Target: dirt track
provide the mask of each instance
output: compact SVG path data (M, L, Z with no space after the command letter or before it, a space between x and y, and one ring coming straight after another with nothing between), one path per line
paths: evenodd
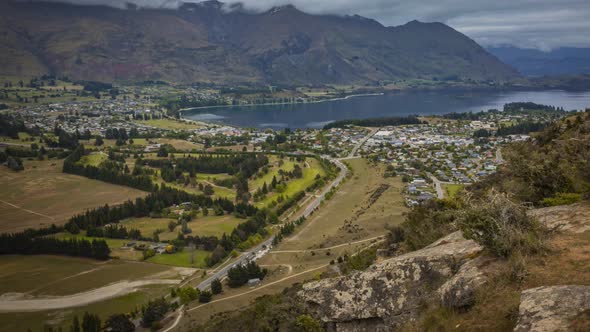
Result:
M134 292L143 286L158 284L178 284L181 280L159 279L149 279L151 280L129 281L123 281L92 290L71 295L66 296L46 297L39 297L37 298L18 293L10 293L0 296L0 312L30 312L39 311L60 309L80 306L113 298L128 294Z

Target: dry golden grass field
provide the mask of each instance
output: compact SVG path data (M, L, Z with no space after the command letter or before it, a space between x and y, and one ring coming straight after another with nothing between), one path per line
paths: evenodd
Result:
M387 233L386 226L399 224L404 220L403 214L406 210L401 193L402 182L400 178L383 178L383 165L373 165L363 159L348 160L355 173L341 187L338 192L302 225L297 228L294 234L286 238L268 254L256 262L262 266L268 268L270 272L260 286L254 288L242 287L238 289L224 288L224 293L205 305L194 303L179 328L188 329L207 320L210 316L220 312L238 310L249 304L256 297L279 292L295 283L315 278L329 266L330 261L346 254L351 255L378 242L378 237ZM381 194L374 194L377 190Z
M27 228L46 227L53 223L58 225L66 222L68 218L87 209L106 204L115 204L146 195L146 193L135 189L111 184L78 176L61 173L63 161L48 160L42 161L34 161L24 160L25 170L17 173L5 167L0 167L0 233L21 231Z
M14 312L0 312L0 332L27 331L28 327L33 331L42 331L45 324L52 325L54 329L60 326L66 331L74 315L81 317L85 311L97 313L103 321L111 314L130 312L145 303L150 298L166 294L171 285L164 283L158 283L135 287L127 290L127 282L149 282L153 280L168 280L172 283L176 283L194 272L194 270L155 264L114 260L104 262L81 258L53 256L30 256L11 255L0 257L1 271L0 278L0 310L5 301L10 307L11 299L18 299L63 301L67 305L68 299L97 289L104 290L83 296L84 300L92 297L92 302L78 307L36 311L35 300L31 305L30 311ZM112 297L108 295L106 289L116 287L121 293Z

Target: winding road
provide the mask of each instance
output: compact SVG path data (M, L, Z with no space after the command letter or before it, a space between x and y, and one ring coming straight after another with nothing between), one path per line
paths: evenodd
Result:
M275 237L275 235L273 235L266 240L255 247L244 253L234 262L223 267L217 271L208 278L197 285L197 289L204 290L210 288L212 281L216 279L222 280L230 269L236 266L245 264L251 261L259 259L268 253ZM304 210L295 215L292 219L293 221L302 217L308 218L316 208L317 209L325 198L326 194L339 185L348 173L348 168L340 160L327 158L333 163L340 168L340 173L334 181L319 194L315 198Z
M444 197L444 192L442 188L442 182L432 174L431 173L427 173L428 177L433 181L436 191L438 200L439 199L443 199Z
M349 170L342 160L355 158L355 156L360 147L366 143L368 139L372 137L379 129L373 129L368 135L356 144L346 158L336 159L325 156L321 157L328 160L339 168L340 172L336 179L319 194L315 198L304 210L295 215L291 220L296 220L302 217L307 218L318 208L327 195L333 188L337 187L348 174ZM255 247L244 253L234 262L223 267L218 270L208 278L197 285L197 289L204 290L210 288L212 281L216 279L220 280L227 276L227 271L236 266L245 264L251 261L259 259L268 253L275 237L273 234L272 236Z
M333 163L340 169L340 173L332 183L321 191L309 205L302 211L296 214L291 220L295 220L301 217L309 217L320 205L330 191L340 185L349 172L348 167L341 161L343 160L355 158L356 153L361 146L378 131L372 129L371 132L362 140L357 143L346 158L336 159L325 156L321 157ZM210 288L213 281L217 279L222 280L227 276L227 272L232 268L236 266L245 264L249 262L260 258L269 253L274 239L276 235L272 235L271 237L250 250L245 252L234 262L217 269L211 276L197 285L198 290L205 290ZM225 298L217 300L191 308L185 311L193 311L205 305L226 300L247 294L297 276L324 268L329 265L323 265L284 278L264 285L253 290L249 291ZM181 307L173 324L165 329L164 332L168 332L174 330L178 325L184 314L185 308ZM360 243L370 240L377 240L381 237L377 237L356 242Z

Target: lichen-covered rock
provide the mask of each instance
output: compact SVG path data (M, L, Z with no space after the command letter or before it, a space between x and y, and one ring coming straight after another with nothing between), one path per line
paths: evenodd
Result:
M475 301L475 290L485 283L486 279L484 273L480 270L480 266L485 263L485 259L479 257L463 264L457 273L442 285L437 291L440 297L441 303L445 306L451 308L464 308L472 306Z
M396 328L417 317L423 304L432 297L436 289L456 273L464 262L482 252L482 247L473 241L464 239L460 234L454 233L445 239L423 249L390 259L374 265L365 271L357 272L347 276L304 284L298 295L323 321L338 331L388 331Z
M556 206L530 210L529 215L537 218L544 225L551 229L556 228L562 231L565 231L573 233L582 233L590 230L590 218L587 217L590 215L590 206L587 202L575 203L577 204Z
M521 295L521 302L519 308L519 316L517 325L514 330L518 332L531 331L538 332L567 331L571 321L575 316L584 311L590 309L590 286L566 285L568 286L547 286L530 289L523 291Z
M444 244L447 244L466 241L461 231L457 231L439 239L426 247L424 248L427 249L437 247Z

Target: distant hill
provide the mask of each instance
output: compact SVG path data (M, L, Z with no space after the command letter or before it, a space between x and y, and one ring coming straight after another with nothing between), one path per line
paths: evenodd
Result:
M494 48L487 48L487 50L505 63L511 65L524 75L529 76L577 75L580 74L590 74L590 48L559 48L548 52L532 49L522 49L514 47L498 47Z
M444 80L505 81L519 76L515 70L488 53L470 38L441 23L423 23L415 21L396 27L386 27L375 21L358 16L309 15L291 6L278 7L263 13L249 13L238 7L229 12L217 1L183 5L179 10L135 9L120 10L108 7L77 6L53 3L1 1L0 6L0 74L25 76L49 73L68 76L75 79L112 82L122 81L163 80L175 82L243 83L248 82L294 85L307 84L360 84L416 78Z

